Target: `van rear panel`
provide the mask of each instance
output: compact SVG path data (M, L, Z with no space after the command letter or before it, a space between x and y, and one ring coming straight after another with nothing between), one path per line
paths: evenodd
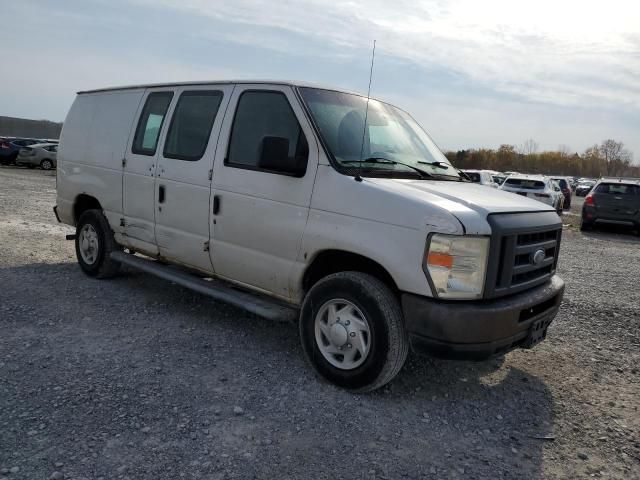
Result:
M87 94L78 94L66 118L61 136L58 157L58 210L61 220L65 223L73 224L73 205L77 196L85 191L90 185L92 195L100 199L101 204L112 225L118 225L118 221L111 221L122 213L122 164L131 130L145 89L138 89Z

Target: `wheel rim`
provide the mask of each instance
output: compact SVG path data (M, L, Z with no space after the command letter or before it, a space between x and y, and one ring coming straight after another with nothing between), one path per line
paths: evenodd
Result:
M93 226L89 224L85 224L81 229L79 236L79 248L80 254L85 263L90 264L94 264L98 257L99 245L98 235Z
M315 318L315 337L316 343L323 357L333 366L343 370L351 370L357 368L366 360L370 350L371 334L368 321L360 309L352 303L343 299L334 299L328 301L321 306Z
M46 170L50 169L52 165L50 161L46 160L45 159L42 163L42 167L45 171Z

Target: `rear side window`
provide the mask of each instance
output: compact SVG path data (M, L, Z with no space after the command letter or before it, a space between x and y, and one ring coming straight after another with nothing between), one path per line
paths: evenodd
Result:
M181 94L172 117L164 148L164 157L192 161L197 161L202 157L206 149L214 122L223 96L222 91L188 91Z
M603 183L598 185L595 191L597 193L603 194L622 195L640 195L640 187L635 185L625 184L617 184Z
M173 96L173 92L155 92L148 95L142 112L139 119L132 147L132 152L136 154L151 155L155 155L159 135L170 103Z
M559 185L562 189L566 189L567 187L567 183L565 179L554 179Z
M259 162L265 137L278 137L288 140L288 152L289 158L287 162L296 164L301 166L301 171L305 170L308 157L308 146L307 141L294 113L285 95L281 92L269 91L245 91L240 97L234 119L225 165L241 168L269 171L273 173L278 173L272 170L261 168Z
M507 186L518 188L528 189L543 190L545 187L545 183L542 181L526 179L510 178L505 181Z

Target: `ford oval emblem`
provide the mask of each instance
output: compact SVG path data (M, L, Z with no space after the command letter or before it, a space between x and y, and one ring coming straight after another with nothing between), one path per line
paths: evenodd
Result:
M533 264L538 265L542 263L546 257L546 253L544 249L539 249L534 252L532 256L532 260Z

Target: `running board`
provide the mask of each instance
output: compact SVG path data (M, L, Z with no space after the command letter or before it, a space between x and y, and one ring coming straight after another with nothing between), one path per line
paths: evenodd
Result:
M263 295L254 294L239 290L218 280L208 281L171 266L160 264L152 260L118 251L111 253L111 258L118 262L177 284L215 299L238 307L255 314L269 319L283 321L293 321L297 318L298 312L295 308Z

